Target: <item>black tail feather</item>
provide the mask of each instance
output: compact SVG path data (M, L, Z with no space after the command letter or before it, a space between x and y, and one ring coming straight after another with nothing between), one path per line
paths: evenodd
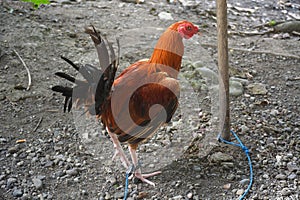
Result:
M115 76L119 62L119 55L120 51L119 42L117 39L118 51L118 56L117 59L114 50L111 44L99 34L92 25L92 29L87 27L85 32L90 35L95 45L97 52L100 64L100 69L88 64L83 66L79 67L68 59L62 56L60 57L64 60L69 64L77 71L81 74L84 80L79 80L65 73L59 72L54 74L69 81L76 85L72 87L58 86L54 86L52 89L53 91L61 93L65 98L64 108L64 112L70 112L73 104L76 104L77 107L83 104L89 114L96 115L100 115L102 112L102 108L111 92L111 88L114 81Z
M57 72L54 74L69 81L73 83L75 83L76 79L73 77L69 75L62 72Z
M70 60L63 56L60 57L72 66L72 67L78 71L79 71L80 68Z

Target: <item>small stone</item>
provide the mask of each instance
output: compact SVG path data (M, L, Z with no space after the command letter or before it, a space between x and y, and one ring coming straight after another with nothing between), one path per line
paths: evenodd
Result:
M66 174L72 176L76 176L78 173L78 169L76 168L71 168L73 169L66 170Z
M138 197L137 195L137 199L143 199L147 197L148 195L148 193L146 192L139 192Z
M229 190L231 188L231 184L229 182L227 185L226 183L223 187L224 189Z
M237 195L242 195L244 193L244 189L238 189L236 192Z
M215 152L217 153L212 154L210 157L211 162L218 163L220 162L233 161L233 157L230 155L228 155L224 153L220 152Z
M191 193L190 191L187 195L188 200L189 199L192 199L193 195L192 191Z
M288 188L284 188L281 190L281 194L284 196L289 196L291 194L291 190Z
M261 185L259 190L262 191L268 188L267 187L267 186L263 184Z
M173 20L173 18L171 14L172 13L164 12L160 12L158 15L158 17L162 20Z
M34 178L32 179L33 185L34 185L36 189L41 189L43 185L42 180L38 178Z
M211 84L218 84L219 82L218 78L218 74L212 70L206 67L202 67L200 68L196 68L196 69L207 81L208 82Z
M174 197L171 199L176 200L180 200L184 198L180 195Z
M279 114L279 111L275 109L272 109L270 113L272 116L275 116Z
M114 195L115 200L116 199L119 199L120 197L120 199L124 197L124 193L122 192L116 192Z
M23 193L24 192L20 189L17 189L17 188L13 190L13 196L16 197L22 197Z
M3 179L7 176L4 174L3 174L1 175L0 176L0 181L5 180Z
M179 0L179 1L184 7L189 8L196 8L199 4L199 2L192 0Z
M2 138L1 136L0 141L0 143L6 143L7 141L7 139L6 138Z
M268 174L264 174L262 177L265 179L269 179L269 175Z
M17 163L18 168L19 167L23 165L24 163L24 161L22 159L21 161Z
M110 177L106 180L109 182L113 185L117 182L116 178L112 176L113 177Z
M201 171L201 167L199 166L194 165L193 168L193 170L197 172Z
M283 174L279 174L275 176L276 179L280 180L284 180L288 177L287 176Z
M7 151L8 153L13 154L19 151L19 146L12 146L14 147L10 147Z
M294 173L293 173L291 174L287 177L287 178L291 180L293 180L298 176Z
M289 172L295 172L299 170L299 169L296 164L292 163L287 163L287 168Z
M52 167L54 163L53 161L47 161L44 166L45 167Z
M245 125L241 125L241 133L247 133L249 131L249 127L248 127Z
M15 178L8 178L7 181L7 185L6 183L7 188L12 188L13 184L17 182L17 179Z
M244 179L240 181L240 184L245 185L249 183L251 181L248 179Z
M249 84L247 87L247 88L250 92L251 94L258 95L263 95L267 94L268 90L267 92L266 85L259 83L252 83L254 84Z
M229 85L229 94L233 96L239 96L243 94L244 90L242 83L238 82L239 81L230 80Z
M104 198L106 200L111 199L111 195L107 192L106 191Z

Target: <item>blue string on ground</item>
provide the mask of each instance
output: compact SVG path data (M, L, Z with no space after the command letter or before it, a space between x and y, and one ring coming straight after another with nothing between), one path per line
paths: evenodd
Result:
M238 142L238 143L231 142L226 140L222 138L220 134L219 133L218 140L226 144L235 145L233 146L241 147L242 149L245 153L248 160L250 175L250 181L247 188L243 194L240 198L240 200L242 200L247 194L249 192L253 182L253 171L251 159L250 157L248 148L244 145L235 132L231 130L232 135L235 137Z
M128 185L129 177L135 170L135 166L133 164L127 169L126 174L125 185L124 196L123 200L126 200L128 195Z
M125 185L124 198L122 199L126 200L127 199L128 191L128 185L129 173L126 172L126 176Z

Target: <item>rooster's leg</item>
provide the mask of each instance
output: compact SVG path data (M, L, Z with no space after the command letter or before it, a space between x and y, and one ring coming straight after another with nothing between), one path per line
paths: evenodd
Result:
M128 168L130 164L130 163L127 158L119 141L117 137L114 133L110 133L108 130L108 134L109 134L114 145L115 151L114 155L112 159L114 160L117 157L115 156L119 156L122 163L125 168L128 169Z
M159 171L147 174L142 174L141 171L140 167L139 167L135 170L134 175L134 176L144 182L153 186L154 186L156 185L152 182L146 179L149 177L154 176L161 173L161 171ZM136 152L136 149L131 147L129 144L129 152L130 152L133 164L135 167L138 166L138 160Z

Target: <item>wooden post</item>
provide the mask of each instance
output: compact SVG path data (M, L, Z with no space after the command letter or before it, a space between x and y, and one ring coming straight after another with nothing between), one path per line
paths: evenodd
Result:
M218 40L218 58L219 80L219 85L220 85L219 89L220 111L220 122L219 126L221 134L224 139L229 141L230 137L230 119L229 96L229 75L228 70L229 66L228 61L228 47L227 24L227 4L226 0L216 0L217 6L217 18Z

